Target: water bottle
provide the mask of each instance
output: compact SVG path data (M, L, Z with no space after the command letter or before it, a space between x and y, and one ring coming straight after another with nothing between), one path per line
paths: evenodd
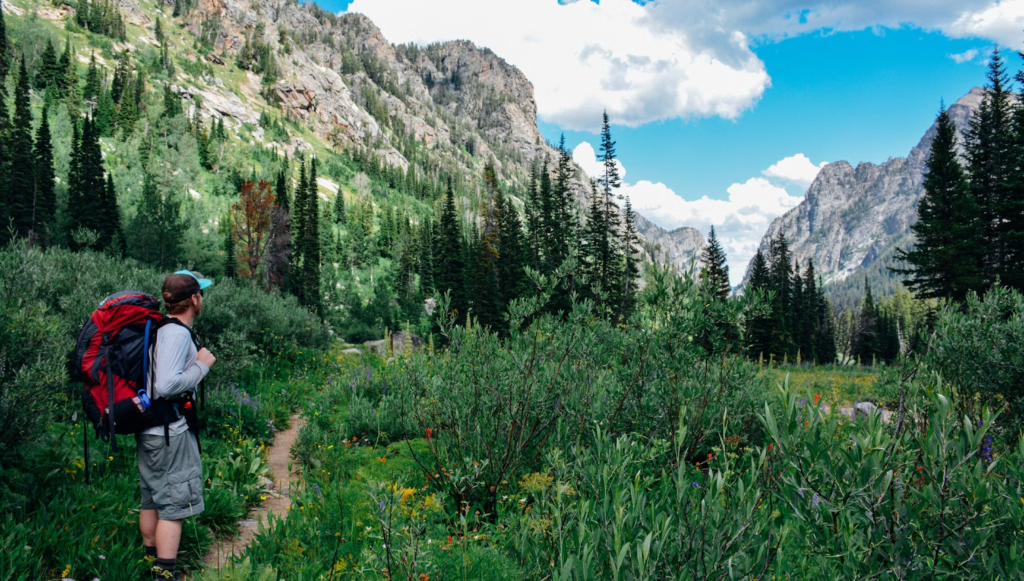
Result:
M142 411L144 411L150 407L151 402L145 390L138 391L138 398L141 404Z

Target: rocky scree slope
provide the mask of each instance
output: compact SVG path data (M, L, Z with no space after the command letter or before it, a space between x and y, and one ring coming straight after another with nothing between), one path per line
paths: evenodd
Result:
M923 179L926 169L925 164L937 129L934 123L905 158L891 158L881 165L864 162L854 167L844 160L825 165L808 189L804 200L794 208L772 222L760 245L760 250L767 255L770 239L782 232L788 241L794 258L803 266L812 258L816 271L826 283L841 281L872 264L889 250L896 241L904 239L917 219L917 206L923 191ZM984 94L983 89L976 87L948 108L958 131L961 144L971 115L980 105ZM750 274L749 264L744 282Z

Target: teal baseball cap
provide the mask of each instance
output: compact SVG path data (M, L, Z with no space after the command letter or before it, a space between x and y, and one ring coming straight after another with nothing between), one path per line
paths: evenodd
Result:
M200 278L201 274L197 276L197 274L192 272L188 270L181 270L174 273L174 274L179 275L187 275L191 277L196 280L199 285L199 289L203 290L213 285L213 281L209 279L204 278Z

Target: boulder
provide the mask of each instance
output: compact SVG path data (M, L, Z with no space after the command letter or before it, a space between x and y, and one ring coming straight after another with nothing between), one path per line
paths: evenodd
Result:
M371 341L364 343L367 349L383 356L395 353L402 353L405 348L405 344L407 335L410 341L411 351L416 352L423 348L424 342L422 338L414 334L407 334L404 330L390 336L389 340L383 340Z

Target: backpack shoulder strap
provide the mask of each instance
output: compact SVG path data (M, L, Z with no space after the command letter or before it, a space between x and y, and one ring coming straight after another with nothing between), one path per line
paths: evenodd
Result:
M158 324L158 329L168 325L176 325L182 327L188 331L193 342L197 349L200 349L202 344L194 330L175 317L165 316Z

